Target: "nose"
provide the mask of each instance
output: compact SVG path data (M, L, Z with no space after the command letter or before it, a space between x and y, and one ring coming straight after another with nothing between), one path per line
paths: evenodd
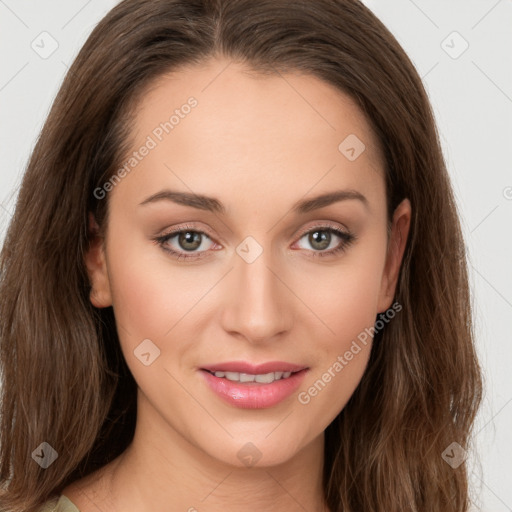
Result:
M231 335L243 338L252 343L262 343L266 341L274 341L279 336L291 328L293 316L292 312L294 295L284 283L285 277L279 270L280 266L272 259L270 250L264 250L255 260L245 259L238 254L234 254L234 267L224 285L226 299L223 303L222 322L224 330Z

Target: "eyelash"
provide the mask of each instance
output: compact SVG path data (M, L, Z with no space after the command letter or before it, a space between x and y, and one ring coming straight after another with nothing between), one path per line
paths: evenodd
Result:
M298 240L302 239L304 236L317 231L333 233L343 240L338 246L327 251L311 251L313 258L318 257L333 256L343 252L356 240L356 236L351 233L344 231L337 227L324 225L315 226L304 232L300 236ZM211 237L205 232L195 229L194 226L186 225L179 229L153 239L154 243L158 245L165 251L178 260L183 259L187 260L192 259L196 260L204 258L207 251L203 251L199 253L194 253L188 254L179 252L172 249L165 245L169 240L182 233L187 232L197 233L205 236L211 240Z

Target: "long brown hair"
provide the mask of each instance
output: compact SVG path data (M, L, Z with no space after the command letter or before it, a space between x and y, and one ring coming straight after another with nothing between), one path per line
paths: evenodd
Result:
M354 98L379 138L384 156L389 219L403 197L412 201L412 222L395 297L403 310L375 337L367 370L349 402L325 431L324 495L332 512L457 512L468 510L469 494L466 462L454 468L441 455L455 441L466 451L482 392L481 374L474 347L465 251L455 202L427 95L415 68L391 33L359 0L125 0L111 10L92 32L66 76L29 161L0 257L1 424L0 509L31 512L72 482L105 465L124 451L133 438L136 414L136 385L121 354L112 308L94 309L89 299L90 286L83 258L88 246L88 215L91 211L102 229L107 223L108 199L98 201L93 192L114 174L130 144L130 120L141 94L157 77L186 65L200 64L212 56L223 55L263 73L297 71L316 76ZM44 441L58 451L58 459L45 470L33 461L31 453Z

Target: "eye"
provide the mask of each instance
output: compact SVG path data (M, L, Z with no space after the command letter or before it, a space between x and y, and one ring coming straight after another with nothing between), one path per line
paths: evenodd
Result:
M303 239L313 248L312 255L314 257L320 256L321 257L335 255L347 249L350 244L357 238L352 234L337 227L329 226L323 226L318 226L308 231L302 235L299 241ZM336 238L340 240L336 244Z
M169 253L177 259L199 259L208 256L208 247L205 247L205 241L209 241L213 244L211 238L204 232L193 228L193 226L185 226L180 229L155 238L154 242L161 246L163 250ZM311 254L312 257L318 257L330 256L343 252L356 238L354 235L337 227L327 225L320 225L303 233L299 239L299 241L307 237L307 242L313 249L307 249ZM336 238L340 240L336 244Z
M207 247L205 248L203 242L207 239L211 241L210 237L205 233L191 227L185 226L185 227L162 236L155 238L155 242L159 244L162 248L164 250L178 259L197 258L203 257L202 254L207 252ZM174 240L174 245L170 242ZM201 248L205 250L198 251Z

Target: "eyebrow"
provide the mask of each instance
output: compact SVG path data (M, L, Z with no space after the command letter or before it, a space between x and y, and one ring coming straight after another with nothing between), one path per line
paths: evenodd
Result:
M140 203L140 206L162 201L170 201L177 204L221 214L226 214L226 209L222 202L215 198L203 195L169 190L165 189L150 196ZM312 198L304 199L297 202L292 206L292 212L296 214L304 214L311 211L325 207L337 202L348 200L359 200L368 208L368 201L366 197L356 190L349 189L347 190L338 190L316 196Z

